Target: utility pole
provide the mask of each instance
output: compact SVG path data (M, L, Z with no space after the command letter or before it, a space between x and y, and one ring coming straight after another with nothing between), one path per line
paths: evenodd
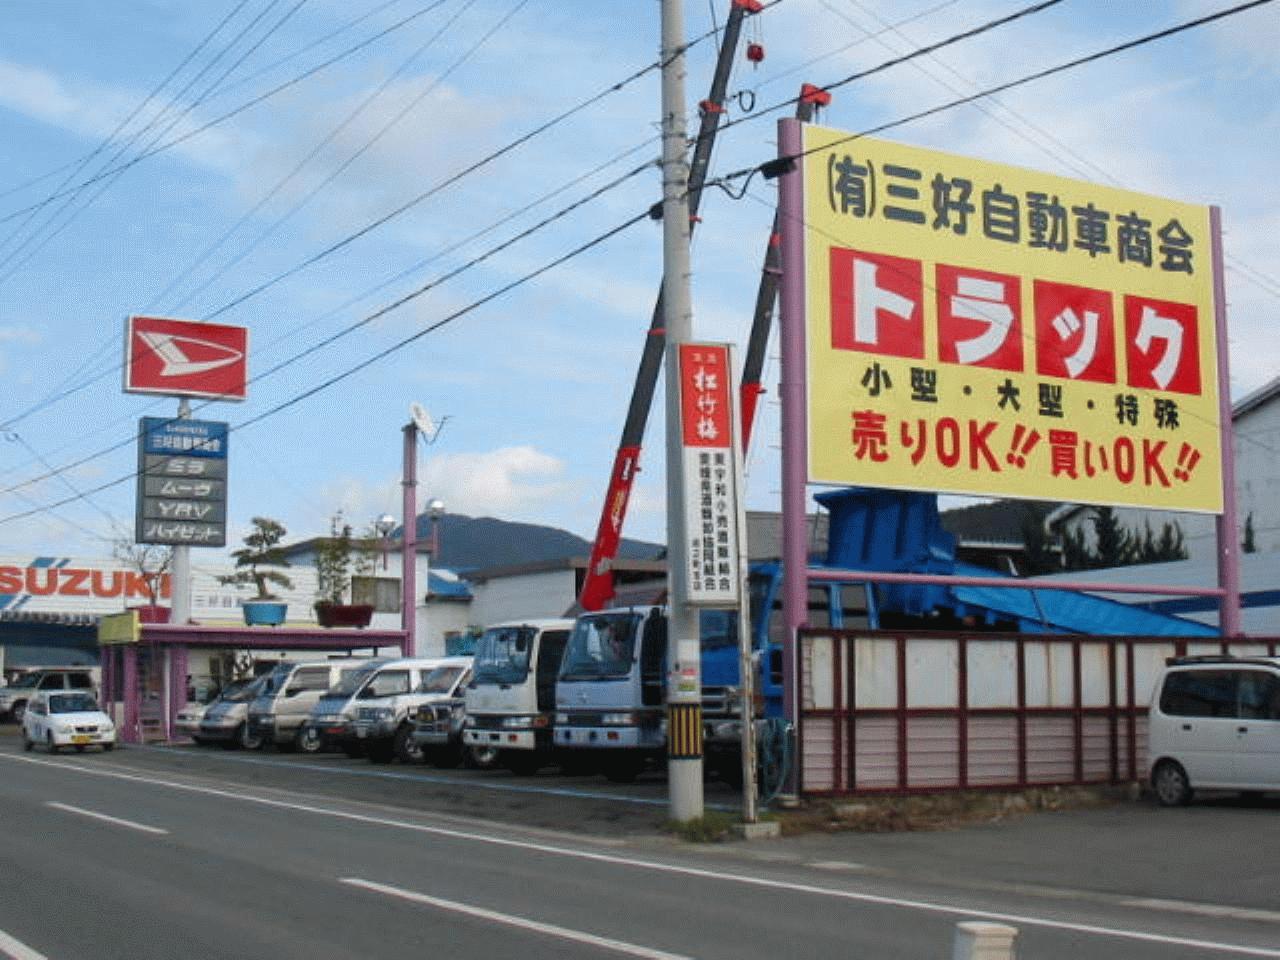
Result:
M687 194L689 171L686 159L685 65L683 0L661 0L663 235L663 298L666 340L666 423L667 523L669 603L668 646L668 744L677 717L696 731L694 748L668 758L670 818L679 823L703 817L703 782L700 648L697 611L688 603L688 538L683 471L678 346L692 339L692 312L690 286L689 209Z
M403 652L405 656L417 656L419 652L416 637L416 544L417 510L416 500L417 486L417 456L418 428L416 422L411 422L403 427L402 530L402 627L406 636Z

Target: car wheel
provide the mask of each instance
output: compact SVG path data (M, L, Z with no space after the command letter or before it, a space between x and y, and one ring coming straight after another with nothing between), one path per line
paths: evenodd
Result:
M368 743L366 754L370 762L377 764L386 764L391 762L395 756L394 745L392 741L381 740Z
M79 744L74 747L76 753L84 753L86 749L84 745L79 745Z
M469 769L491 769L498 764L499 755L497 748L490 746L467 746L463 752L463 763Z
M33 750L34 742L28 737L24 731L22 739L24 751L29 752Z
M46 745L49 754L56 754L60 752L60 748L55 742L51 731L46 734Z
M350 759L358 759L363 758L366 754L366 750L363 744L358 741L351 741L344 744L342 749L345 755Z
M103 748L104 752L110 752L114 751L116 745L113 742L103 743Z
M295 747L300 753L311 754L317 753L322 749L323 743L319 730L313 727L303 726L299 730L295 738Z
M209 741L202 737L197 735L192 735L191 739L194 745L199 746L204 746L208 745Z
M424 752L422 748L415 740L413 736L413 729L411 725L405 724L398 729L393 740L393 751L396 758L405 763L424 763Z
M242 723L237 729L235 740L241 748L245 750L258 750L262 748L263 744L263 739L261 735L253 733L250 729L247 723Z
M1184 769L1177 762L1170 760L1162 760L1156 767L1152 776L1152 786L1158 802L1163 806L1170 807L1186 805L1191 800L1193 791Z
M11 716L14 722L21 724L25 716L26 710L26 701L20 701L14 704L11 712Z

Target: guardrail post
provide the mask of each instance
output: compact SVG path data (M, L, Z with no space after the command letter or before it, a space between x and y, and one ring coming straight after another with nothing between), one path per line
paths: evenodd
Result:
M976 921L967 921L957 923L952 955L952 960L1013 960L1017 929L1006 925Z

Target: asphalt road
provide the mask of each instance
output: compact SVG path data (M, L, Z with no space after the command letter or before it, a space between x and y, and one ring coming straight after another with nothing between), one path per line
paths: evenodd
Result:
M659 837L646 825L666 812L641 802L655 785L641 784L632 795L596 782L550 777L527 779L362 765L342 759L131 749L109 754L25 755L10 737L0 739L0 952L23 960L97 958L400 958L437 950L452 958L530 957L865 958L947 958L955 922L984 916L1018 926L1020 960L1090 957L1133 960L1249 956L1280 958L1280 858L1275 804L1215 804L1167 814L1144 805L1078 813L1029 816L1006 824L940 833L879 836L814 836L751 844L690 846ZM535 829L514 824L522 802L543 822Z

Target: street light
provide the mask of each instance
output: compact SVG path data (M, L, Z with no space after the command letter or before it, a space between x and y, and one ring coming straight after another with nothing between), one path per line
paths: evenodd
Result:
M438 498L432 498L427 505L427 511L431 524L431 542L430 555L433 563L439 563L439 522L445 512L446 508L444 501Z
M394 517L385 512L374 521L375 531L379 533L384 572L388 567L389 536L394 527L396 522Z

